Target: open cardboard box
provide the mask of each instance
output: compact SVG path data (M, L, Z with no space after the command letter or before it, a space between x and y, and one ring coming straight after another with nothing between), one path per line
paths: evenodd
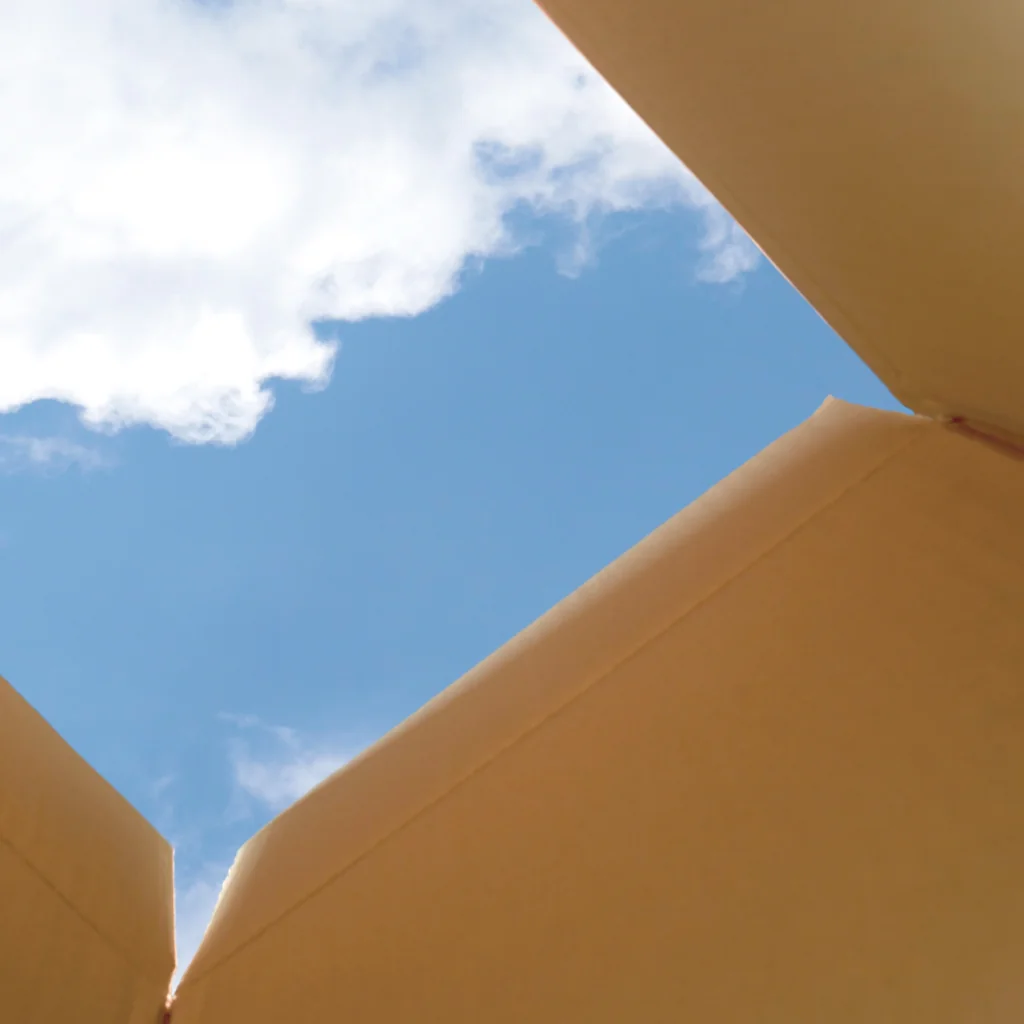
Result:
M1024 214L1024 7L991 0L937 4L928 0L776 0L545 0L549 15L706 184L916 416L879 412L833 402L703 496L255 836L240 852L199 952L185 973L170 1010L174 1024L303 1024L322 1021L615 1022L1011 1024L1024 1016L1024 526L1024 318L1017 280ZM0 1019L6 1024L156 1024L164 1014L174 963L172 861L168 844L5 684L0 686Z

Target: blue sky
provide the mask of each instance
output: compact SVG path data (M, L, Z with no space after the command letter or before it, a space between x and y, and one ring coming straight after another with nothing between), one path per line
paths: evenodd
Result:
M206 234L180 238L163 221L139 242L117 252L118 270L139 286L115 310L108 261L75 264L95 287L45 323L33 312L12 314L0 281L0 367L8 380L0 393L0 559L3 674L176 845L182 953L193 949L224 872L240 843L308 786L366 746L740 463L810 414L829 393L867 404L896 407L886 391L768 264L754 262L726 217L622 113L599 98L569 120L617 127L588 135L586 169L575 149L556 161L554 135L529 143L528 183L486 182L487 214L439 243L464 202L458 189L425 206L429 172L487 176L469 165L415 165L408 186L385 196L391 220L358 222L359 257L328 268L340 299L325 300L301 275L266 308L263 291L322 241L296 214L275 237L297 238L286 264L221 224L225 248L205 250ZM192 333L191 304L236 312L252 330L224 350ZM42 249L28 284L63 298L65 250ZM89 192L89 221L119 240L140 218L103 209ZM317 343L287 326L312 308L323 316ZM514 96L537 70L515 66L501 82ZM225 285L225 267L259 268ZM321 210L334 214L334 191L324 185ZM260 138L295 146L272 126ZM120 166L120 151L97 166ZM76 334L81 316L94 333ZM323 358L338 345L329 374ZM275 396L269 412L259 388Z
M249 441L233 449L186 446L144 428L109 437L89 435L65 406L37 405L3 419L5 435L62 437L97 453L103 466L44 471L31 467L3 476L0 620L5 623L4 672L65 737L178 845L180 884L210 884L240 844L309 781L372 741L733 468L811 413L829 392L867 404L894 405L880 384L768 265L725 288L693 282L694 228L689 214L636 216L576 278L559 275L552 243L472 273L458 295L422 317L334 327L342 345L332 383L316 394L279 386L276 407Z

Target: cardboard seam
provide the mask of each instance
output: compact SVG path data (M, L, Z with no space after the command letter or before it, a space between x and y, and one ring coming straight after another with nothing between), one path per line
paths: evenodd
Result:
M1024 459L1024 439L1020 439L991 427L977 423L963 417L955 416L945 420L945 424L954 432L961 436L994 449L1002 454L1018 460Z
M4 836L0 836L0 844L8 848L21 863L35 876L78 918L139 977L153 982L157 981L150 969L144 969L115 942L109 937L55 884L26 857L17 846ZM160 980L161 988L168 983Z

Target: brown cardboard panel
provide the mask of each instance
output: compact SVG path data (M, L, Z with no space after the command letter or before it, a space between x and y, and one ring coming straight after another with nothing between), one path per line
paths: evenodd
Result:
M174 965L172 856L170 848L148 823L77 755L7 683L0 678L0 1021L24 1024L157 1024L162 1014Z
M774 0L540 0L553 20L745 227L773 261L906 405L926 415L956 415L1024 438L1024 303L1020 302L1019 255L1024 223L1024 5L993 0L954 3L929 0Z
M933 422L832 404L677 516L359 760L286 812L243 849L203 946L179 988L174 1024L364 1021L650 1021L1010 1023L1024 1010L1019 964L1024 945L1024 686L1024 533L1017 524L1024 497L1024 462Z

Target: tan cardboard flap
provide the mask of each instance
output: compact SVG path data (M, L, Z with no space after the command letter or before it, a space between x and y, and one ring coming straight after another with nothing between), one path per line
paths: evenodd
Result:
M833 403L662 527L357 761L286 812L243 849L203 946L179 988L173 1024L306 1024L325 1020L466 1022L687 1021L861 1024L865 1021L1017 1022L1024 1004L1019 965L1024 945L1024 698L1024 530L1024 462L932 422Z
M79 757L7 683L0 678L0 1021L16 1024L154 1024L160 1021L174 965L172 857L170 847L147 822Z
M1021 300L1020 255L1024 224L1024 5L997 0L773 0L540 0L554 21L745 227L776 264L906 405L928 415L956 414L1024 438L1024 304Z

